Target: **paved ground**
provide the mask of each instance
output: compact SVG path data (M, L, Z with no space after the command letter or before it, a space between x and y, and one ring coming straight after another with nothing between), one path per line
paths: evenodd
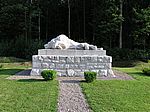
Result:
M30 79L43 79L42 76L30 76L31 69L26 69L28 70L24 70L15 74L15 75L8 77L7 79L13 80L17 80Z
M62 78L58 78L59 82L60 92L58 103L58 112L90 112L90 109L87 103L86 102L85 98L79 85L79 83L81 79L82 78L75 78L77 77L70 78L60 77Z
M17 80L24 79L44 79L40 76L30 76L31 69L26 69L28 70L24 70L20 72L19 72L15 75L8 77L7 79ZM114 73L116 77L99 77L96 79L101 80L117 80L115 79L120 80L133 80L133 78L127 74L116 70L113 70ZM84 80L83 79L85 78L81 77L76 77L76 79Z
M99 77L96 79L103 80L134 80L132 76L131 76L126 73L120 71L114 70L113 69L114 75L117 77Z

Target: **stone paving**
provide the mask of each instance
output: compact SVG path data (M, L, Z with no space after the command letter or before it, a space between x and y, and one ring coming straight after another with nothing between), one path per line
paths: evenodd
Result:
M87 103L81 89L79 85L79 83L82 78L77 78L73 77L75 78L58 78L59 82L60 92L58 104L58 112L91 112L91 111L88 104Z

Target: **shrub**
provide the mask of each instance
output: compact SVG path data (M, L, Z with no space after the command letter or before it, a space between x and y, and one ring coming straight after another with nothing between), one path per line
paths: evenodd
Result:
M115 48L111 49L107 49L107 54L111 56L112 56L114 61L121 61L125 60L123 61L132 60L142 60L142 61L146 60L146 62L149 58L150 60L150 50L143 50L133 49L135 50L128 49L124 49Z
M144 74L150 76L150 68L143 68L142 71Z
M87 83L88 82L92 82L96 79L97 73L96 72L92 72L88 71L90 72L84 72L84 77Z
M0 70L2 70L3 66L4 65L0 65Z
M57 72L54 70L44 70L41 72L41 76L47 81L48 80L54 80L52 79L56 78Z
M3 68L3 65L0 65L0 69Z

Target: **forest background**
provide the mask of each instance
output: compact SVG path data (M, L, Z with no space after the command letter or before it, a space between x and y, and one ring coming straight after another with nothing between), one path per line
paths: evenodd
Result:
M10 56L22 58L31 59L32 54L37 54L38 49L43 48L43 45L49 41L53 38L61 34L65 34L70 38L76 41L81 42L85 42L96 45L99 47L102 47L107 50L107 54L113 56L113 60L121 60L150 59L150 0L0 0L0 56Z

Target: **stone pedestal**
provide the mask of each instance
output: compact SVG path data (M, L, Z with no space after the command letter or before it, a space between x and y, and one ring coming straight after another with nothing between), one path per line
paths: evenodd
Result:
M112 57L106 55L106 51L104 50L72 50L70 49L66 50L48 49L40 49L42 50L38 50L38 55L33 55L32 60L32 68L31 75L40 75L41 71L45 70L46 69L55 70L57 71L59 76L84 76L84 72L87 71L93 71L98 73L98 76L111 76L113 77L114 75L112 71L111 65L112 61Z

